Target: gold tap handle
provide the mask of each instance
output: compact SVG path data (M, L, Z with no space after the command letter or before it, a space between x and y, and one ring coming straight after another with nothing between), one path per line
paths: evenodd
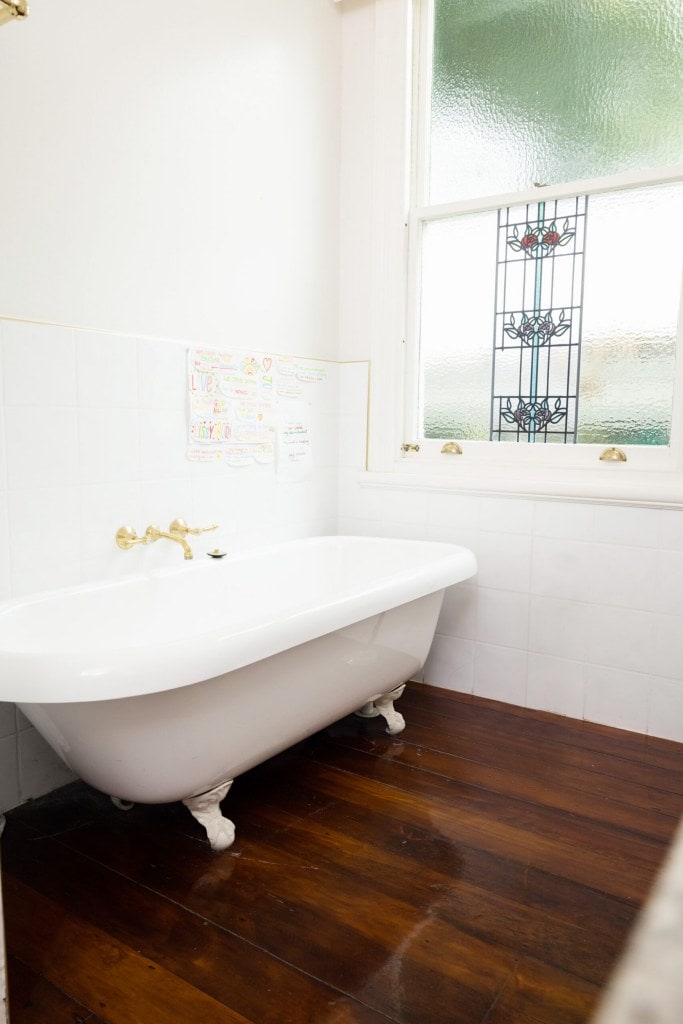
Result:
M207 527L193 528L189 527L187 523L181 518L177 518L172 521L169 528L169 532L178 534L183 537L188 534L197 535L218 529L219 524L213 524Z
M134 528L130 526L122 526L117 532L115 538L117 546L123 550L127 550L138 544L145 544L149 543L148 535L138 536Z

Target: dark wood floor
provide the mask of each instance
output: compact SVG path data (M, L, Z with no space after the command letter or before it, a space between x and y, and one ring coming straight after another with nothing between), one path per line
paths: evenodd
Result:
M200 828L181 804L116 811L107 799L79 782L9 813L2 848L12 1024L247 1024L387 1024L576 1024L587 1020L662 859L683 806L682 746L411 684L400 704L409 725L399 738L386 737L381 720L346 719L239 779L223 806L238 826L234 848L213 855Z

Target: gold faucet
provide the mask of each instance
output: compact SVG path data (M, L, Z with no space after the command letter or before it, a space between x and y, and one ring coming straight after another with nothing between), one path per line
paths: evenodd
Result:
M127 550L138 544L148 545L162 538L170 540L180 544L183 548L185 561L193 558L193 552L185 537L189 533L195 535L219 528L217 523L205 528L190 528L183 519L174 519L166 533L155 525L148 526L143 536L138 536L134 528L129 526L123 526L116 533L116 543L122 550Z

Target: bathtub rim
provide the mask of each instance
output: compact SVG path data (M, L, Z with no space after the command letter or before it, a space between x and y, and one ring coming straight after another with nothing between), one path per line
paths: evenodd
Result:
M17 651L0 647L0 700L25 704L103 701L169 690L201 682L288 649L468 579L476 573L476 556L467 548L447 542L346 535L320 535L247 549L214 563L217 571L227 571L230 566L300 548L305 551L333 544L361 544L416 551L421 549L428 557L425 563L382 576L353 594L289 614L271 616L258 625L222 636L220 628L179 639L143 647L121 648L83 652ZM32 606L68 595L125 587L137 582L180 575L184 571L193 571L192 564L154 570L117 579L88 583L21 597L0 604L0 613L26 608L28 615Z

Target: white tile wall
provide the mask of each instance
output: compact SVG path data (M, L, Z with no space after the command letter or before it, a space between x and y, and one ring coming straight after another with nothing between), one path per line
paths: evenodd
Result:
M340 531L376 535L400 535L458 542L474 550L480 567L476 580L447 591L435 640L422 674L424 682L683 742L683 511L601 504L451 494L397 487L373 487L360 480L365 441L341 432ZM360 413L365 401L365 388L343 368L341 378L341 402Z
M114 543L115 529L128 522L141 532L153 521L163 528L177 515L197 524L220 522L220 530L195 541L195 553L216 546L231 550L274 540L336 531L339 411L337 366L327 363L327 381L307 387L305 398L310 407L314 473L308 480L279 482L274 468L259 466L231 469L221 464L196 464L186 460L186 344L5 320L0 320L0 600L75 583L115 577L174 563L180 552L173 544L121 552ZM0 704L0 813L73 777L14 705ZM345 411L347 429L361 436L353 409ZM367 364L358 364L358 381L367 376Z

